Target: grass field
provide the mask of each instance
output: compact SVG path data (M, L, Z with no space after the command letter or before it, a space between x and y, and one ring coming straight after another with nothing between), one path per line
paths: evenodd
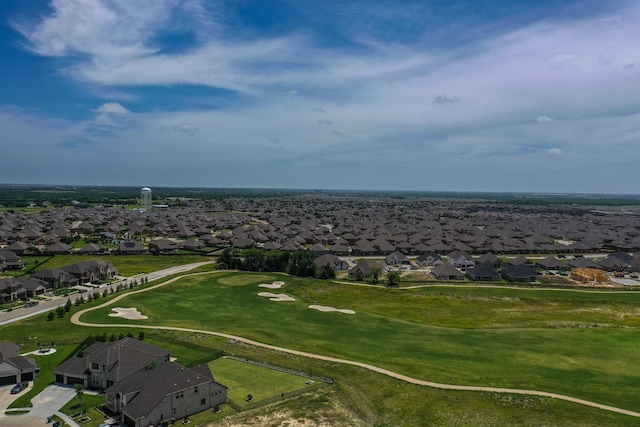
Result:
M219 358L208 364L215 377L216 381L228 387L228 397L241 406L246 402L247 395L252 394L254 402L283 395L308 387L306 382L308 378L226 358Z
M147 273L179 265L205 261L208 259L200 255L165 255L159 256L146 254L138 255L82 255L72 254L70 255L57 255L42 263L43 257L32 257L40 262L35 270L59 268L83 261L88 261L96 259L101 259L114 265L117 269L120 275L127 277L133 276L142 272ZM31 257L25 255L24 259L28 264Z
M336 284L264 273L225 273L209 276L194 276L143 294L128 296L115 305L125 307L135 306L151 318L139 324L179 325L231 333L286 347L362 361L420 378L460 384L492 385L553 391L638 411L637 392L640 387L636 362L640 353L637 324L640 293L589 293L561 291L434 286L410 290L397 290ZM307 395L232 417L237 425L276 426L297 419L310 419L336 426L451 426L528 426L551 425L574 426L636 426L639 419L557 400L506 394L448 391L416 386L352 366L314 360L250 346L214 336L171 331L145 330L147 341L169 348L182 363L191 366L214 358L221 351L335 379L337 383ZM67 323L72 312L106 301L102 300L75 308L63 318L48 323L43 315L0 328L0 337L22 344L24 350L34 349L37 341L81 339L90 334L139 333L137 328L86 328ZM265 290L256 285L282 279L287 285L274 293L286 293L296 298L294 302L276 303L256 295ZM356 314L322 313L306 308L312 303L356 310ZM134 323L106 316L109 308L83 316L83 321ZM202 414L197 418L203 422L230 414L227 406L220 415Z
M248 273L192 277L156 290L151 294L131 295L120 304L137 307L150 318L139 323L149 325L159 324L225 332L284 347L369 363L418 378L445 383L531 389L555 392L633 410L640 410L640 405L635 395L640 386L640 374L635 367L640 351L637 326L640 309L640 294L584 293L565 291L445 287L398 290L349 286L259 273L252 282ZM276 293L286 293L296 298L295 302L274 302L256 295L263 290L256 284L284 279L288 285ZM105 316L110 310L105 309L85 315L82 320L99 323L132 323ZM358 314L325 313L308 309L309 303L354 309Z

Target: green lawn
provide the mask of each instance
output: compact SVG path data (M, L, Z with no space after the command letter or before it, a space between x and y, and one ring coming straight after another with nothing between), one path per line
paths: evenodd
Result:
M284 347L369 363L422 379L446 383L532 389L556 392L634 410L640 410L636 395L640 385L640 373L635 367L640 352L637 317L640 312L640 294L594 294L564 291L444 287L407 290L357 287L274 275L256 274L253 281L250 274L223 273L219 275L190 277L147 294L132 295L117 304L122 307L137 307L150 319L138 322L142 325L160 324L225 332ZM83 320L98 323L133 323L108 316L109 308L84 315ZM357 310L355 315L320 312L306 308L310 303ZM273 302L256 294L262 291L288 294L298 299L293 302ZM288 286L279 290L259 289L258 283L269 283L274 280L284 280Z
M114 265L118 270L119 274L128 277L136 275L142 272L147 273L175 266L198 262L206 261L210 259L199 255L166 255L158 256L146 254L138 255L82 255L73 254L69 255L58 255L43 263L39 264L36 270L58 268L70 265L82 261L87 261L97 259L101 259ZM24 260L29 263L30 257L25 256ZM42 257L33 257L41 262Z
M243 405L248 394L252 394L254 402L278 396L309 387L306 383L307 378L255 365L226 358L219 358L208 364L217 382L228 387L228 397L239 405Z
M82 427L94 427L99 425L104 422L105 418L103 414L96 410L96 408L105 404L105 399L104 395L97 395L84 393L81 400L77 395L68 402L60 411L69 416L74 415L83 411L83 415L75 418L74 421Z

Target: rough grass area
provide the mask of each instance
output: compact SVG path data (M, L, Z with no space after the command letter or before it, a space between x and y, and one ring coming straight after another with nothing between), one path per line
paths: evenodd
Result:
M229 417L219 422L206 424L206 426L245 427L279 427L283 426L296 427L354 427L367 425L360 420L349 408L340 403L339 392L322 389L256 410L245 412Z

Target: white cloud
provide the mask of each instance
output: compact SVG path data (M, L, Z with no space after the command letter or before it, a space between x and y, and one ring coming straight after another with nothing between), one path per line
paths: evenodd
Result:
M92 111L101 114L128 114L132 112L120 104L116 102L107 102Z
M549 154L554 155L560 155L564 152L559 148L552 148L547 150Z

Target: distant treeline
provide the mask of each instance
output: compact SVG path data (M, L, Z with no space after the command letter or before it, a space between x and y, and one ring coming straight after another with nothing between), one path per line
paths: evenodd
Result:
M640 205L640 195L574 194L497 193L485 192L395 191L351 190L283 189L240 188L152 187L154 201L172 201L172 205L179 205L183 199L216 200L241 197L248 198L311 195L331 195L353 197L379 197L400 200L424 199L439 200L458 200L470 202L492 202L517 205L581 205L614 206ZM7 207L26 207L30 202L40 206L46 201L57 207L74 205L85 206L92 205L115 206L139 204L141 187L101 186L67 186L0 184L0 205Z
M330 279L335 278L335 272L329 264L317 268L314 262L315 258L313 253L306 251L287 252L275 250L253 249L236 249L226 248L219 256L217 262L219 267L227 269L235 269L247 271L264 272L285 272L294 276L303 277L313 277L321 279Z

